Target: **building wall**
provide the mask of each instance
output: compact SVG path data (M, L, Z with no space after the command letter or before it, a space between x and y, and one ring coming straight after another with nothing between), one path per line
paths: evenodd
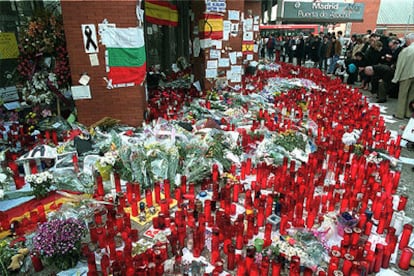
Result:
M100 1L87 1L61 0L63 18L72 77L72 85L78 85L78 80L84 71L91 77L90 84L92 99L77 100L76 105L78 113L78 121L86 125L90 125L104 117L109 117L121 120L122 123L134 126L138 126L142 123L146 107L145 92L143 87L139 86L107 90L106 83L103 78L107 75L105 71L105 56L104 58L105 47L99 43L99 66L92 67L89 59L89 55L85 53L81 28L81 24L95 24L97 29L99 24L106 18L110 23L115 23L117 27L132 27L137 26L136 9L137 0L132 0L116 1L112 0Z
M365 5L364 16L364 21L359 23L356 22L352 23L351 34L364 34L369 29L373 31L376 29L377 18L381 0L355 0L355 3L364 3Z

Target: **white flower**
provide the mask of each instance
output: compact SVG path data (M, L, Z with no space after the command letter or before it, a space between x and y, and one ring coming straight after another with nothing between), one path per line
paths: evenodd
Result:
M0 183L2 183L7 179L7 175L3 173L0 173Z

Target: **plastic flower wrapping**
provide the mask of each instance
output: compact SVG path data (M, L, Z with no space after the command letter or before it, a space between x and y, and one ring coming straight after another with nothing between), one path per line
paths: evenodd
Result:
M327 251L323 245L312 231L302 228L292 228L288 230L288 235L284 236L280 236L280 238L273 240L272 245L272 251L277 255L283 253L290 262L292 256L300 256L301 265L312 269L315 271L320 264L329 260L329 256Z

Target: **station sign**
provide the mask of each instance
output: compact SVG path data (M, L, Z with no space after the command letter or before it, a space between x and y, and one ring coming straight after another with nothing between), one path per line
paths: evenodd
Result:
M362 22L363 20L365 5L361 3L326 2L318 2L284 1L282 5L281 20L285 22L311 22L320 23L324 22L329 23L352 22Z

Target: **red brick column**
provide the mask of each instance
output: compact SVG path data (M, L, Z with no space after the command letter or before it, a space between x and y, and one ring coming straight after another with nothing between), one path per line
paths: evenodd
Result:
M89 84L91 91L92 99L77 100L76 105L78 113L78 118L80 122L88 126L104 117L110 117L121 120L122 123L128 124L134 126L139 126L143 120L143 114L146 108L145 93L144 87L138 86L108 90L106 87L106 83L102 78L106 76L105 67L105 56L104 58L105 47L99 43L99 66L92 67L89 59L89 55L85 53L81 28L81 24L95 24L97 31L99 23L106 19L111 23L115 23L117 27L132 27L137 26L136 9L137 0L132 0L116 1L112 0L100 1L85 1L61 0L63 18L73 85L78 85L78 80L83 72L87 72L91 79Z

